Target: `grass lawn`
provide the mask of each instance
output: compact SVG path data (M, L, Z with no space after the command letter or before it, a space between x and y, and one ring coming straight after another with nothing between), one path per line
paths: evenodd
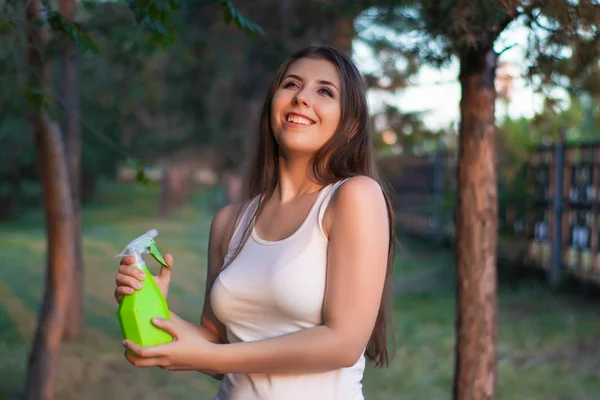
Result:
M166 372L159 369L136 369L124 361L113 295L114 281L118 260L114 257L130 239L152 228L159 229L158 245L163 253L171 252L176 257L169 302L172 309L187 320L198 321L202 305L209 225L215 210L208 194L198 196L189 206L166 219L156 218L158 190L146 187L105 184L98 198L84 209L84 233L86 332L80 340L63 344L57 375L57 399L211 399L219 383L196 373ZM511 400L596 399L600 390L600 351L596 345L600 338L600 310L595 301L576 294L552 292L536 279L527 279L517 284L501 284L499 296L500 316L497 398ZM391 367L383 370L367 369L364 384L366 398L370 400L451 399L454 350L454 330L453 259L449 250L403 239L396 266L395 330L396 352ZM45 236L42 213L33 212L17 221L0 224L0 258L4 263L0 273L0 399L17 399L22 389L29 348L35 328L45 271ZM158 265L150 260L149 265L155 272Z

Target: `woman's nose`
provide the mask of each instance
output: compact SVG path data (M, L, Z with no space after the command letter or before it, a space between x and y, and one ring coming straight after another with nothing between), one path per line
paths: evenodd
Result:
M296 93L296 94L293 99L293 103L294 105L303 104L303 105L308 107L310 104L308 97L304 91L305 90L301 90Z

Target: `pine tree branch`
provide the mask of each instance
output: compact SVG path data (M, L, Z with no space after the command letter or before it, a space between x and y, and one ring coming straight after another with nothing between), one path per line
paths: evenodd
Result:
M492 32L492 42L496 40L498 37L506 28L518 15L518 14L515 9L515 13L509 13L495 28Z
M500 55L514 47L518 45L517 43L514 43L505 47L500 51L499 50L498 55Z
M527 16L530 20L533 23L540 28L552 33L556 33L558 31L543 25L539 20L539 19L550 5L552 4L552 0L549 1L533 2L529 7L525 8L521 14ZM540 8L539 12L534 16L534 9Z
M540 11L536 16L531 18L531 22L532 22L537 26L551 33L555 33L558 31L557 30L550 28L540 23L539 18L542 15L543 11Z
M492 31L492 42L494 42L498 37L506 28L506 27L520 15L518 10L516 6L512 8L506 8L507 13L504 19L500 21L496 27Z

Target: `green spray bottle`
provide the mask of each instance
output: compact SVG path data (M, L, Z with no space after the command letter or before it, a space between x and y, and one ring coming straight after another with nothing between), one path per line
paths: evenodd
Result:
M164 266L169 267L158 250L154 239L158 234L157 229L152 229L128 244L119 256L135 256L135 261L133 266L143 271L146 276L142 282L143 288L123 297L118 308L118 318L123 338L142 346L152 346L172 341L172 336L165 331L158 328L152 324L151 319L155 317L169 319L170 315L167 302L150 273L142 257L143 252L152 255L154 259Z

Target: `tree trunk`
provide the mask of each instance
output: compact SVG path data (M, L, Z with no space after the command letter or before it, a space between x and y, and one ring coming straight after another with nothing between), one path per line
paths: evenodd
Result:
M228 170L223 173L221 178L223 187L225 200L225 204L232 204L237 202L241 200L242 194L242 183L243 178L240 173L234 170Z
M331 44L338 49L343 52L350 58L352 54L352 41L355 37L354 24L355 15L344 15L337 18L333 24L333 34L331 40Z
M71 287L72 262L74 257L72 211L69 180L60 130L50 119L45 109L39 106L33 109L30 115L41 173L47 233L47 270L45 288L34 341L29 358L25 389L25 399L53 399L55 368L62 337ZM28 57L31 87L47 94L50 88L50 68L44 56L49 33L47 24L37 24L40 20L45 21L44 8L41 0L31 0L28 4L26 12L27 21Z
M95 197L97 193L98 183L98 178L94 173L90 172L86 172L86 170L82 168L81 170L82 182L80 196L82 205L90 201Z
M494 82L497 54L490 50L469 52L461 55L461 66L460 79L462 90L462 97L460 105L461 119L459 142L458 180L459 188L456 221L457 302L457 327L456 364L454 382L454 400L494 399L495 385L497 322L496 277L497 205L497 178L495 160L495 93Z
M186 204L189 200L193 191L194 184L193 179L193 168L185 162L171 162L164 166L161 184L161 193L159 207L159 216L163 218L170 216L176 210Z
M345 53L348 57L352 57L352 42L356 35L354 27L354 20L359 14L355 6L352 10L343 9L337 6L336 12L321 14L321 18L315 27L318 33L315 43L315 38L311 37L309 39L312 44L330 45ZM299 2L301 8L303 3Z
M79 117L79 94L77 58L78 54L75 44L72 40L64 40L63 45L63 51L60 61L59 86L59 95L62 113L61 129L65 138L67 159L70 176L71 194L73 205L73 215L74 233L73 238L75 249L74 267L71 294L64 334L66 339L74 339L81 335L84 325L84 277L82 242L82 237L81 158L81 127ZM60 0L60 11L66 19L74 21L76 10L74 0Z

